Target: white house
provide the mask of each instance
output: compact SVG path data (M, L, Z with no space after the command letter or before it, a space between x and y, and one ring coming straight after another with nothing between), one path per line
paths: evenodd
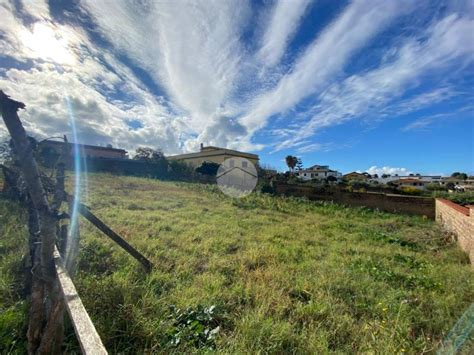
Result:
M307 169L301 169L296 172L297 177L303 180L322 180L327 178L331 176L337 178L341 177L343 175L337 171L331 169L326 165L315 165Z

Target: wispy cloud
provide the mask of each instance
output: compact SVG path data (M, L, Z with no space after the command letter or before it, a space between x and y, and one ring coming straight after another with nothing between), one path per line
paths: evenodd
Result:
M449 112L445 112L434 114L429 115L418 118L409 124L402 128L402 131L406 132L410 131L414 131L427 130L429 126L430 126L437 122L441 122L447 120L455 121L456 119L461 118L468 115L473 118L474 109L474 105L468 105L455 110Z
M87 34L80 29L67 25L53 24L47 6L38 1L30 8L26 2L23 12L36 18L30 26L25 24L14 15L14 8L7 3L0 5L0 10L9 20L12 27L0 27L5 42L0 42L3 55L32 64L26 69L14 68L6 69L0 76L0 87L8 93L27 104L27 110L21 113L29 134L42 138L70 133L71 118L75 119L80 139L88 143L104 145L109 143L133 150L138 145L160 146L170 152L179 152L189 130L182 118L171 114L165 103L145 89L129 69L118 61L109 53L98 49L91 42ZM137 118L141 120L142 128L132 131L126 122ZM121 99L110 99L125 91L127 96ZM73 118L69 114L68 101L73 113ZM9 48L15 49L10 53Z
M418 39L410 38L400 47L394 60L364 74L358 74L350 76L340 83L332 84L319 98L319 103L313 107L314 115L300 130L295 136L279 144L277 149L293 146L297 142L310 136L317 130L329 126L339 124L362 115L375 112L395 98L399 98L405 91L418 85L421 77L434 70L441 70L447 68L449 64L456 62L460 66L465 66L474 60L474 52L472 46L465 44L473 42L469 40L470 33L474 32L474 20L453 13L433 25ZM418 97L418 102L411 103L420 105L429 102L435 102L443 98L443 91Z
M116 48L150 73L155 81L165 89L171 101L189 117L189 126L200 130L214 123L212 118L227 114L233 109L227 104L235 86L240 63L245 53L239 39L239 33L249 12L248 4L244 1L183 1L178 5L172 2L148 3L144 8L124 0L110 2L85 1L85 7L94 17L100 27L101 31Z
M312 0L295 0L291 1L283 0L278 0L272 10L271 18L262 38L262 44L259 52L257 55L258 59L263 62L264 66L269 67L277 65L285 53L286 48L289 42L294 35L303 16L311 1Z
M302 154L304 154L318 151L323 152L328 152L337 148L337 145L333 143L312 143L310 144L306 143L302 143L304 144L296 149L297 153Z
M290 73L284 76L273 90L267 92L256 98L250 112L242 118L242 123L254 131L263 127L270 116L288 109L299 103L303 99L313 94L335 79L334 77L346 64L355 51L366 45L370 39L386 27L389 23L409 9L406 2L395 3L389 2L356 1L348 6L328 28L314 40L296 61Z
M246 150L294 148L300 154L331 149L331 144L315 142L313 136L319 130L354 119L385 118L414 111L470 94L459 88L457 80L473 61L474 51L471 35L474 31L473 5L449 4L439 16L426 17L415 0L389 1L354 0L329 19L327 26L307 39L308 45L295 51L292 45L306 16L314 16L312 0L266 2L256 7L247 1L233 0L185 0L178 2L83 1L70 7L81 15L72 24L66 16L57 22L59 10L49 12L49 6L60 6L46 1L19 1L0 2L0 58L10 64L0 69L0 87L29 105L24 117L32 134L45 136L68 131L69 118L65 100L67 96L75 108L79 128L88 143L112 143L131 148L137 145L161 146L167 153L195 149L200 142ZM396 27L415 11L422 20L409 29ZM432 117L422 117L404 130L426 127L436 120ZM396 33L396 40L388 43L383 42L389 31ZM382 55L370 58L374 44ZM263 19L258 30L253 32L256 18ZM369 59L362 65L354 65L361 56ZM266 129L268 141L257 134ZM132 129L129 124L132 120L141 122ZM38 82L42 93L38 96Z

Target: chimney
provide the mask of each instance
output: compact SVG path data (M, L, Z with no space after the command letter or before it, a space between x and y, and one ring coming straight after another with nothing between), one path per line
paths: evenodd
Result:
M204 147L203 143L200 143L200 150L202 151Z

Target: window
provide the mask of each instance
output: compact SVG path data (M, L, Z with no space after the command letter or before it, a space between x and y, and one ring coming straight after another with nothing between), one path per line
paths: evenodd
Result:
M246 161L242 161L242 168L247 168L248 166L247 162Z
M229 167L233 168L234 166L234 160L230 160L229 163Z
M304 172L304 176L307 176L306 172L305 174Z

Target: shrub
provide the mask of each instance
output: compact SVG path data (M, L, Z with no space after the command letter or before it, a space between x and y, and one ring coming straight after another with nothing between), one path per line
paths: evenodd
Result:
M273 194L275 192L273 186L269 183L263 183L261 187L260 186L260 190L262 193Z
M212 162L203 162L201 166L196 169L196 173L197 172L204 175L212 176L216 176L217 172L219 168L219 164Z
M401 187L400 190L401 191L405 194L412 195L416 195L418 196L422 194L422 190L418 189L414 187L408 186L403 186L405 187Z
M450 192L452 193L445 191L435 191L432 193L432 197L437 198L442 198L447 199L464 206L474 204L474 191L462 192Z

